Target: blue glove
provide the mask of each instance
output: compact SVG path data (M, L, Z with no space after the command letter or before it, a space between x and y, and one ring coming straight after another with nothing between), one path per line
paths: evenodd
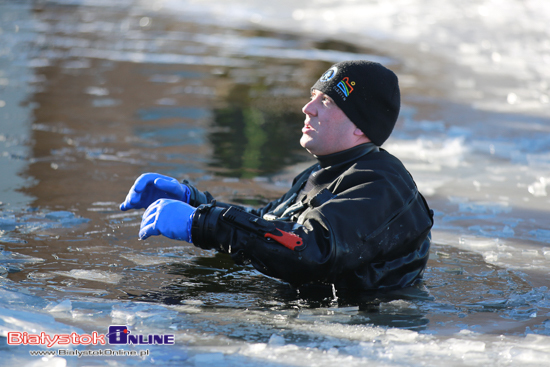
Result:
M120 206L120 210L125 211L132 209L137 209L146 208L158 199L170 199L182 201L188 203L190 195L190 190L186 185L179 183L176 179L155 173L146 173L137 178L134 184L130 190L124 202Z
M139 238L143 240L153 235L163 235L171 239L187 241L192 244L191 233L191 228L193 216L197 209L181 201L166 199L160 199L149 206L143 215L139 234Z

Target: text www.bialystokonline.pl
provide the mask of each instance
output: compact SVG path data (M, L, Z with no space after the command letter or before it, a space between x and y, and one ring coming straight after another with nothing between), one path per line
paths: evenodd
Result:
M29 351L30 355L33 356L47 357L48 356L55 357L53 356L68 357L103 357L107 356L118 357L145 357L150 355L150 351L148 349L144 350L114 350L110 349L98 350L59 349L57 350L39 350Z

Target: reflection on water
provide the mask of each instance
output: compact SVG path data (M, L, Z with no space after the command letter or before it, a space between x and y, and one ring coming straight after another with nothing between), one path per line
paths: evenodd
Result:
M28 165L31 134L32 114L33 110L37 105L28 97L34 93L37 79L28 63L30 50L19 39L32 39L38 36L34 29L19 27L18 19L26 19L31 8L27 5L15 7L10 11L0 12L0 169L0 204L15 207L28 205L32 198L18 190L35 184L32 177L26 177L22 174Z
M300 137L304 116L299 110L293 112L283 98L275 95L266 90L266 85L256 85L236 84L229 91L223 107L214 109L214 130L209 136L210 141L214 148L212 166L228 169L224 174L237 177L248 178L276 173L282 169L303 159L303 152L297 143Z

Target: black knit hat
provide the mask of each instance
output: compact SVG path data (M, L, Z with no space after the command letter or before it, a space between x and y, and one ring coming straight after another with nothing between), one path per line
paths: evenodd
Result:
M322 75L312 88L320 91L330 96L351 121L376 145L381 146L390 135L395 125L400 109L400 93L397 76L390 70L378 63L367 61L346 61L335 64Z

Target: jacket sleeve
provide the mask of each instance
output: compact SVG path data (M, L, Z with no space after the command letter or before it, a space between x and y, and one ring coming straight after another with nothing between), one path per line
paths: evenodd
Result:
M189 204L194 207L197 207L201 205L211 203L214 199L212 195L208 191L203 192L194 187L189 181L185 180L181 182L190 189L189 201L188 205Z
M298 285L315 281L329 281L326 277L331 266L330 236L327 230L318 224L307 224L301 225L295 222L279 221L266 221L258 216L239 209L218 207L211 204L199 206L194 216L192 227L192 236L193 242L196 246L207 249L215 249L221 252L229 253L235 262L239 264L250 263L258 270L266 275L276 277L294 285Z

